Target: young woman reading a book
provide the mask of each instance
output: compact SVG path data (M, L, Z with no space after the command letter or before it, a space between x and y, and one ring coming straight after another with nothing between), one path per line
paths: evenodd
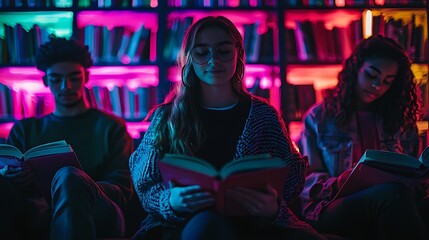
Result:
M43 82L51 91L55 104L54 112L38 118L28 118L16 122L11 130L7 142L24 152L33 147L50 142L65 140L74 150L83 169L67 166L58 170L52 180L50 191L51 198L40 197L40 193L34 191L34 172L29 168L5 168L0 171L0 238L5 239L94 239L98 237L121 237L124 232L124 220L120 206L124 205L133 193L128 165L128 159L132 152L132 140L128 133L123 119L89 107L84 100L85 86L89 79L89 69L93 64L88 47L70 39L52 37L48 42L39 47L36 59L36 67L44 73ZM48 230L50 225L50 238Z
M151 118L151 124L138 148L132 155L129 162L134 186L144 208L148 214L135 238L154 239L239 239L247 239L258 236L262 239L319 239L319 235L307 224L299 220L287 205L298 196L303 187L306 162L293 147L283 122L277 111L265 101L248 93L243 86L245 59L242 36L232 22L223 16L202 18L193 24L186 33L178 61L181 68L182 79L166 98L164 103L155 109ZM202 189L199 185L183 186L166 186L163 182L157 163L167 153L195 156L204 159L219 168L227 162L241 157L267 153L284 160L284 164L290 167L289 175L283 192L276 192L268 186L264 192L243 188L233 189L229 194L241 202L250 214L244 217L230 217L222 216L213 211L214 199L211 193Z
M421 101L418 87L415 83L410 60L401 46L392 39L377 35L364 40L356 46L351 56L346 60L340 73L337 86L323 101L310 108L304 117L304 128L299 144L302 154L308 156L310 165L304 190L302 194L304 216L318 231L333 233L354 239L428 239L422 218L429 214L427 210L419 212L413 191L398 183L379 184L329 203L333 198L344 181L349 175L352 168L360 159L366 149L375 149L406 153L414 156L418 155L418 141L416 121L421 111Z

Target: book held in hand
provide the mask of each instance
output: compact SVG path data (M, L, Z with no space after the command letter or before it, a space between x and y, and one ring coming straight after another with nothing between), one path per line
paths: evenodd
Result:
M263 154L245 157L231 161L224 165L221 169L217 169L205 160L190 156L171 154L166 154L158 163L159 168L165 185L169 186L170 181L175 185L182 186L199 185L205 190L210 191L215 195L216 203L216 210L221 214L231 216L243 216L249 214L242 205L234 199L226 195L225 192L228 188L238 187L244 187L262 191L266 191L268 185L275 189L280 197L282 193L288 176L289 167L285 166L285 161L279 158L271 157L270 154Z
M82 169L77 157L71 146L64 140L52 142L34 147L23 153L16 147L8 144L0 144L0 169L6 166L13 167L31 168L37 178L39 190L42 195L46 197L50 197L50 188L52 179L57 171L64 166L73 166Z
M354 168L345 182L338 192L333 200L352 194L374 185L392 182L397 182L402 183L412 188L418 186L421 182L429 179L429 147L427 147L421 154L418 159L408 155L399 153L386 151L369 149L365 151L360 160Z

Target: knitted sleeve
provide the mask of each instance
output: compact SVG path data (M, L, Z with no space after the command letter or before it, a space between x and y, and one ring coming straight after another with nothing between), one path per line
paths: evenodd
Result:
M131 174L135 190L146 212L161 218L167 221L180 221L184 220L175 214L169 204L170 190L162 183L162 179L157 164L159 157L155 149L154 143L156 134L156 127L160 121L160 110L156 111L149 127L141 143L135 152L130 156L129 165Z

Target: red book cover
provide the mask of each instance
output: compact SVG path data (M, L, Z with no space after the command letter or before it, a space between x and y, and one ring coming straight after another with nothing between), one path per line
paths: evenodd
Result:
M216 211L223 215L234 216L241 216L248 215L247 210L238 202L232 198L228 197L225 193L226 190L237 186L250 188L264 191L269 184L277 191L279 196L282 195L288 174L289 167L283 166L271 167L263 166L265 161L270 161L270 158L260 158L252 163L259 162L255 165L253 163L251 169L244 170L245 166L236 168L237 172L233 170L226 176L222 177L222 170L218 171L218 175L214 173L215 169L210 173L204 173L204 167L198 166L190 170L192 164L180 157L174 160L176 163L167 163L162 160L157 163L165 185L168 186L170 181L175 185L181 186L196 185L200 185L204 189L210 191L215 195L216 201ZM234 160L233 162L245 161L247 160ZM282 160L275 158L280 162ZM260 162L261 166L257 166ZM251 158L256 156L251 156Z
M72 166L82 170L82 168L75 153L76 152L65 152L67 153L62 153L37 157L29 159L24 161L23 164L31 168L36 176L40 193L48 199L50 198L50 193L51 183L53 178L58 170L63 167L68 166Z
M363 155L361 159L352 171L347 179L334 198L333 201L340 198L357 192L374 185L393 182L401 183L412 188L416 187L419 184L429 178L429 147L427 147L417 159L404 154L379 150L367 150Z
M49 199L50 195L51 182L54 176L59 169L65 166L71 166L82 169L81 165L72 147L63 140L60 141L52 142L40 145L32 148L23 153L17 148L12 145L6 144L0 144L0 168L4 168L5 166L14 167L26 167L31 168L37 180L37 185L39 193Z

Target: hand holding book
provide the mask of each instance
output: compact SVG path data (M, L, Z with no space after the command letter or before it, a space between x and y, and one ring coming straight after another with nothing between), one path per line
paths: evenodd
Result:
M194 212L200 209L212 206L215 202L213 195L209 192L203 190L201 186L197 185L186 186L184 187L174 186L170 185L171 190L169 202L171 207L177 212Z
M279 195L276 189L269 185L267 185L266 191L255 190L250 188L240 187L236 187L226 190L226 195L232 198L238 202L242 203L243 207L247 210L250 215L271 219L275 217L279 210L278 195Z
M36 183L38 186L32 188L37 191L41 194L48 198L50 197L50 187L52 179L56 172L61 168L65 166L72 166L80 169L82 168L76 155L71 146L66 141L62 140L60 141L52 142L36 146L23 153L17 148L8 144L0 144L0 167L2 175L8 178L17 186L26 187L31 186Z
M241 203L252 196L239 195L240 201L235 200L232 196L225 195L225 191L237 187L244 187L262 192L266 191L267 186L269 185L276 189L277 196L281 194L284 188L288 174L288 168L282 159L273 157L268 154L249 156L231 161L226 164L220 169L216 169L204 160L189 156L171 154L167 154L157 163L165 185L169 186L169 182L173 182L179 186L187 186L198 185L203 189L213 194L216 204L216 209L219 213L232 216L239 216L253 214ZM264 199L265 195L259 195L258 197Z
M374 185L391 182L397 182L402 183L413 189L418 186L423 182L429 180L429 148L427 146L418 159L408 155L395 152L368 149L363 155L358 163L354 168L350 170L350 174L344 174L345 179L344 184L340 185L340 188L333 200L349 195ZM338 179L339 183L343 180ZM340 177L343 178L341 174Z

